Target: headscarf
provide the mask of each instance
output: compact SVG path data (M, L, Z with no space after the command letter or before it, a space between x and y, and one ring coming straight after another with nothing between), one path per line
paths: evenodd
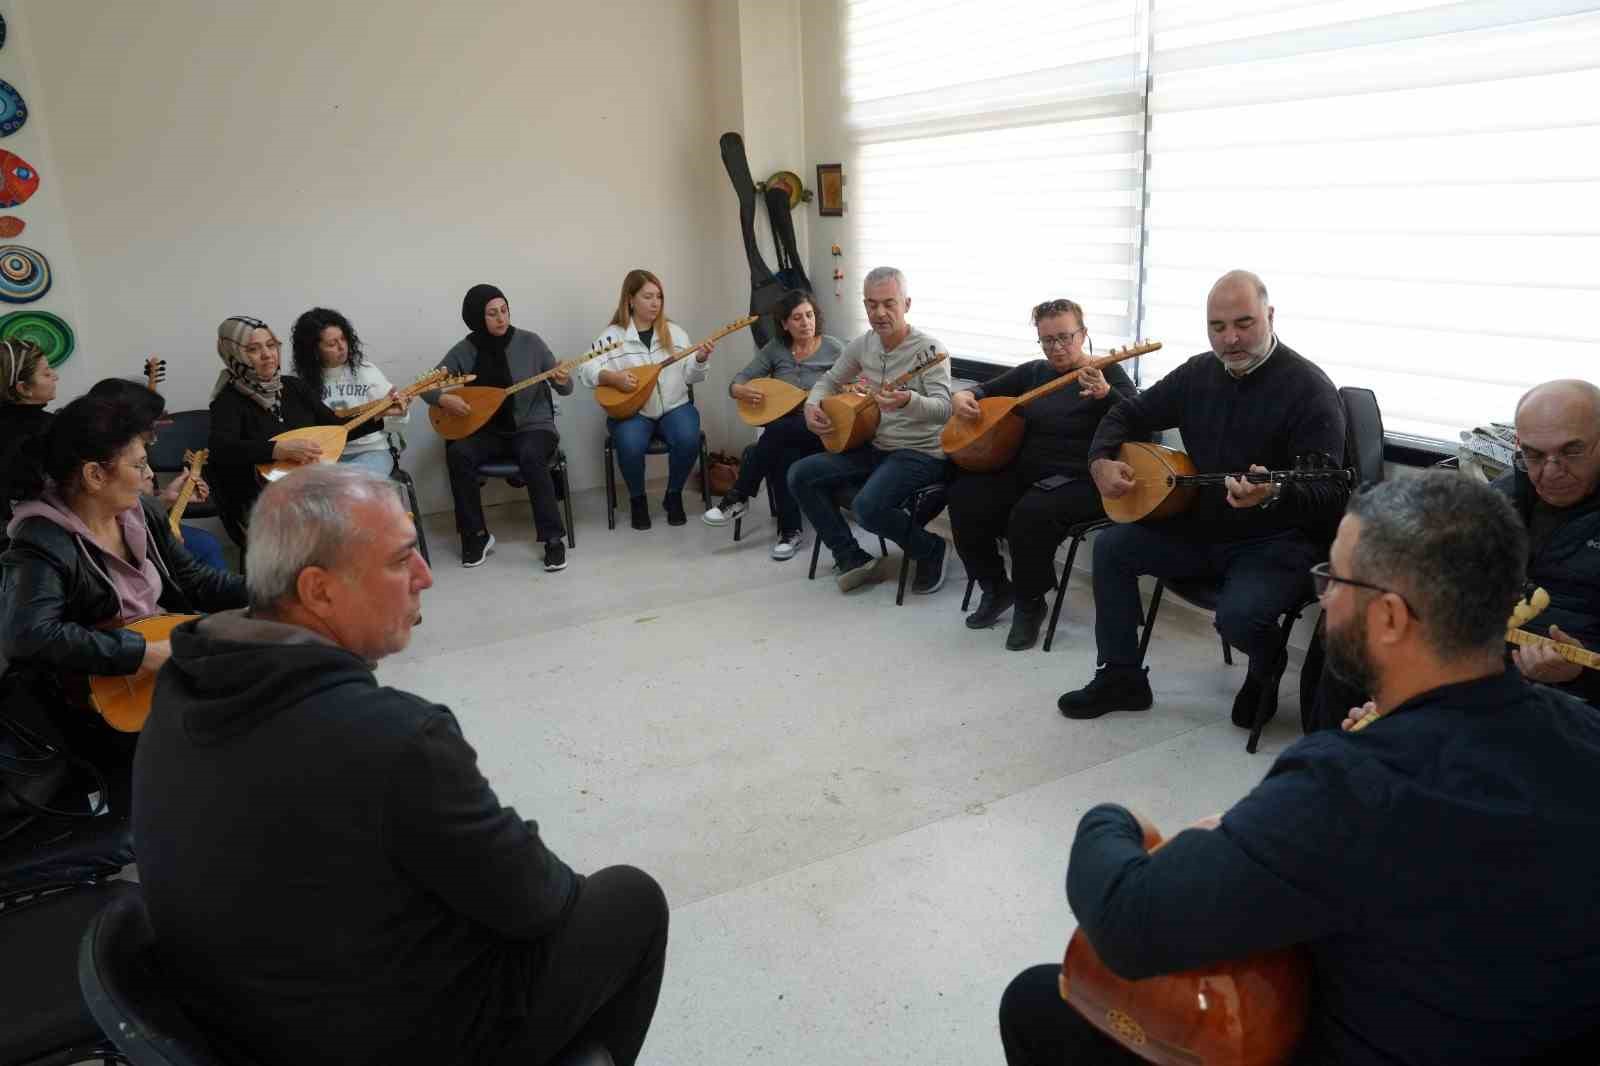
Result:
M230 385L237 391L266 410L276 412L279 407L282 388L281 357L278 371L268 380L261 380L244 353L244 348L249 342L251 333L257 329L270 329L263 321L246 316L234 316L224 320L218 327L217 351L224 363L224 369L217 380L212 395L213 399Z
M488 332L486 318L486 306L495 299L505 299L503 292L493 285L479 284L469 289L462 302L462 318L470 333L470 339L480 356L492 356L503 360L505 350L514 335L515 327L510 326L502 336L496 337Z

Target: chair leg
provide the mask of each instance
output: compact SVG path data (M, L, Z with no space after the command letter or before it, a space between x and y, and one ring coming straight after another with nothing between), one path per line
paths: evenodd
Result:
M606 490L608 506L608 529L614 530L616 526L616 519L615 515L617 504L616 473L614 463L614 446L611 438L608 433L604 448Z
M561 483L564 515L566 524L568 546L570 550L576 548L575 526L569 473L566 461L564 459L558 464L557 469Z
M1225 638L1221 638L1219 634L1219 639L1221 643L1222 653L1223 659L1226 665L1232 666L1233 662L1231 656L1231 649Z
M1150 608L1145 618L1144 628L1139 647L1138 665L1142 667L1144 663L1154 624L1164 590L1164 582L1158 579L1152 598Z
M1275 705L1283 674L1287 665L1287 649L1292 630L1304 609L1304 607L1285 613L1280 625L1280 641L1273 665L1264 682L1261 697L1246 745L1247 753L1256 754L1260 736L1269 718L1268 708Z
M967 582L963 600L960 609L964 612L968 611L971 598L976 582L975 578L969 577Z
M897 606L903 606L906 585L910 567L910 557L903 552L899 571L896 601Z
M880 535L878 538L880 545L880 557L885 558L887 557L887 547L885 538Z
M1067 556L1056 587L1054 601L1050 618L1041 650L1045 652L1050 651L1059 620L1065 594L1071 575L1076 553L1085 536L1081 534L1071 539Z
M404 476L402 481L406 489L418 541L418 549L425 561L432 567L420 508L413 480L403 471L399 472Z
M818 564L821 546L821 538L813 538L813 549L811 555L810 566L808 574L808 580L814 580Z
M703 509L711 505L711 497L709 485L707 437L702 430L699 440L700 481L701 485Z

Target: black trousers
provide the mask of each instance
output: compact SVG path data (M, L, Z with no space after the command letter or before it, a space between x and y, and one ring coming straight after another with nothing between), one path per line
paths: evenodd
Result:
M446 456L458 531L464 536L486 530L476 467L482 463L510 459L517 463L529 497L539 541L546 543L563 538L566 532L557 503L554 482L549 469L549 462L558 445L558 434L545 430L526 430L508 436L486 427L468 437L446 443Z
M1002 997L999 1013L999 1025L1007 1066L1134 1066L1143 1060L1098 1030L1060 997L1058 984L1059 964L1033 966L1014 978Z
M531 1013L504 1025L505 1040L494 1060L507 1066L543 1066L570 1047L596 1042L607 1049L618 1066L631 1066L637 1059L655 1011L664 969L669 910L662 890L648 874L629 866L605 868L587 877L566 923L541 943L542 957L530 994Z
M963 472L950 484L947 497L954 543L968 575L986 584L1005 580L1005 567L995 541L1003 535L1009 547L1013 568L1012 578L1019 601L1040 601L1056 584L1055 552L1073 525L1105 517L1100 496L1091 479L1079 477L1051 491L1041 491L1032 486L1039 473L1013 468L985 474Z
M780 520L781 532L796 532L802 528L800 506L788 491L787 480L789 467L797 460L824 450L821 439L807 427L802 410L782 417L766 426L757 441L746 450L733 491L748 499L753 496L764 479Z
M1278 617L1312 593L1309 569L1322 554L1310 540L1294 531L1257 539L1221 542L1197 541L1186 535L1188 526L1180 520L1162 523L1120 525L1103 531L1095 539L1093 578L1099 663L1121 666L1138 666L1138 631L1143 615L1137 579L1146 574L1166 579L1181 578L1221 579L1222 589L1215 614L1215 627L1228 644L1250 656L1252 672L1265 673L1279 648Z

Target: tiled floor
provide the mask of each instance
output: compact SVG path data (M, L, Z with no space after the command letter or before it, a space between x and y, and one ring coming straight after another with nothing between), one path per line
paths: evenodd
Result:
M1252 757L1227 717L1244 666L1225 667L1206 617L1165 606L1151 654L1155 709L1079 723L1062 719L1053 702L1093 672L1092 609L1086 576L1075 579L1052 653L1004 651L1005 625L976 634L962 627L959 562L942 592L895 607L892 582L842 596L824 572L808 583L805 559L770 561L771 523L759 501L741 543L697 520L674 530L659 513L649 533L605 529L603 495L589 492L578 501L578 544L565 573L543 573L525 504L489 511L499 547L483 568L462 570L447 515L429 519L437 578L411 649L380 667L382 680L451 705L504 801L539 822L548 842L578 870L626 861L654 873L674 909L666 984L643 1061L656 1064L787 1063L1000 1063L994 1011L1007 980L1024 965L1058 959L1074 924L1062 891L1066 854L1077 817L1098 800L1119 800L1174 830L1239 798L1298 734L1296 672L1283 680L1283 708Z

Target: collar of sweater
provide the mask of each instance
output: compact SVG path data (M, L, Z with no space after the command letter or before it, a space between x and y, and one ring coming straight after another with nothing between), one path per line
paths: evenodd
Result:
M1278 348L1279 341L1274 332L1270 345L1266 352L1257 359L1252 361L1239 371L1235 371L1227 367L1226 361L1220 356L1216 356L1232 378L1241 379L1249 375L1266 363Z

